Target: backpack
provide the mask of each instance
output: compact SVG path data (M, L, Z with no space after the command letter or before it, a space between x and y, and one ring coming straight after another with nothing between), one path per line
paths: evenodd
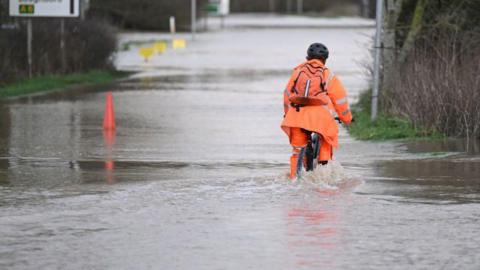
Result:
M326 68L320 65L313 63L309 63L307 62L299 67L296 71L296 77L292 86L290 90L290 97L289 99L292 104L292 106L297 108L305 106L317 106L329 104L325 100L326 89L325 88L324 72Z

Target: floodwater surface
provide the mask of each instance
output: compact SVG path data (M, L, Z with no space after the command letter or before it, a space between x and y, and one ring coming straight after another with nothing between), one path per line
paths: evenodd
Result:
M480 217L480 153L478 144L459 141L369 142L355 141L342 127L339 148L335 153L336 161L295 183L286 179L290 149L287 138L279 127L283 115L282 92L293 67L303 61L307 45L320 40L329 46L332 54L328 64L344 83L353 101L369 84L363 68L370 63L368 55L373 34L369 21L365 27L303 28L234 27L201 34L183 50L169 51L146 62L139 58L136 47L117 53L116 64L119 69L137 71L133 77L110 86L89 88L80 91L14 100L0 104L0 269L478 269L480 265L480 236L478 232ZM113 91L117 129L114 133L101 131L106 91ZM165 34L121 34L121 41L163 39ZM240 16L235 21L249 20Z

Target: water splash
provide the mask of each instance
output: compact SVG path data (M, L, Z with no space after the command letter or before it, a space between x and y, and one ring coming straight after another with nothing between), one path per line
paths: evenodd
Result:
M305 182L309 182L318 185L323 188L330 189L337 189L342 186L345 182L350 181L346 174L344 169L339 162L334 161L330 161L327 165L317 166L315 170L309 172L303 171L302 173L301 180Z

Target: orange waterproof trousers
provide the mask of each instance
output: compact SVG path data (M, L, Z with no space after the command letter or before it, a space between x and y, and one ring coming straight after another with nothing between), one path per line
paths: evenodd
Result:
M296 177L297 166L298 160L298 156L304 146L305 147L307 145L310 139L311 132L303 129L299 128L292 127L291 130L290 143L292 146L292 154L290 158L290 178L293 179ZM318 158L318 161L328 161L332 159L333 154L333 150L332 146L322 139L321 142L320 150Z

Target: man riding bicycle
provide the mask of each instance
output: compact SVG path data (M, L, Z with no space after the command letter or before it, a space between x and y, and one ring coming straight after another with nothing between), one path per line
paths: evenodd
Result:
M315 43L310 45L307 51L307 61L299 65L295 68L284 92L284 110L285 114L282 122L281 127L287 135L293 148L290 160L290 179L296 178L300 167L304 161L303 159L308 144L311 139L312 132L319 134L321 144L319 147L318 164L325 165L333 158L333 148L338 146L338 127L335 118L338 114L338 119L345 124L350 124L352 120L352 116L347 98L347 93L337 76L330 70L325 65L329 52L326 46L320 43Z

